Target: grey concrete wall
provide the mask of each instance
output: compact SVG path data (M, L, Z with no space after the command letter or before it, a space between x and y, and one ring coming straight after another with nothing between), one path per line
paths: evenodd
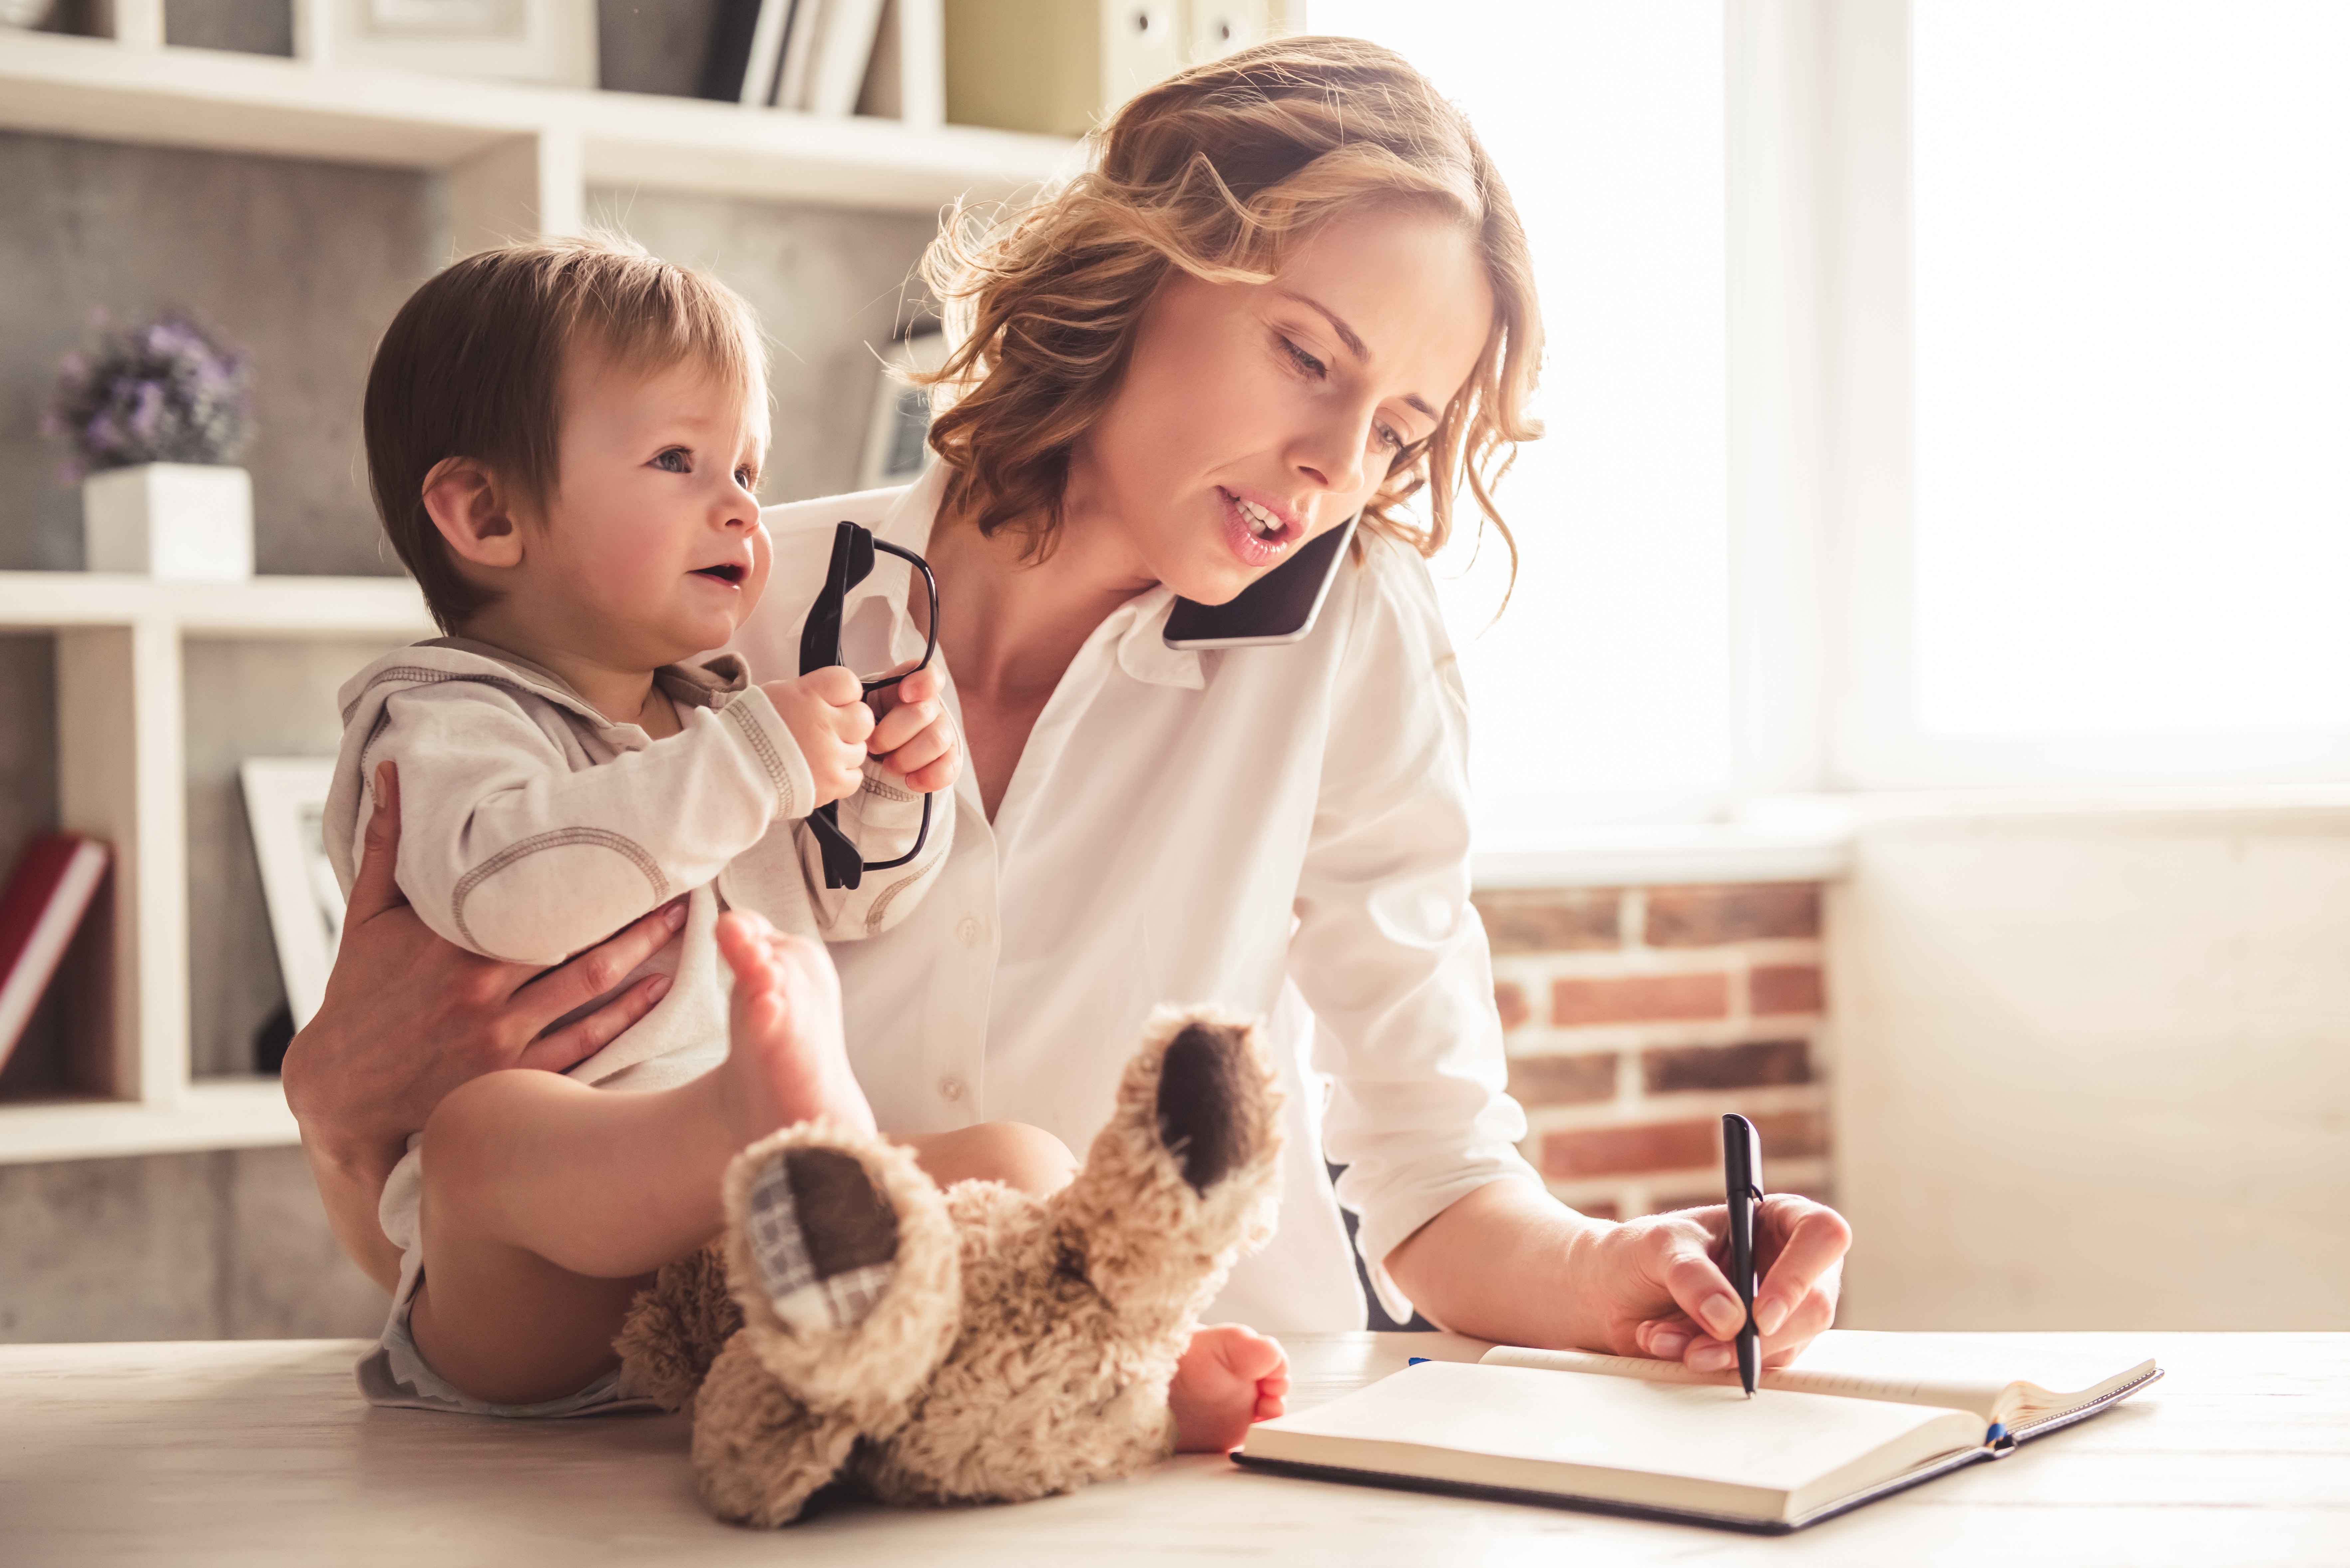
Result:
M678 96L696 94L720 0L598 0L599 84L607 89Z
M257 436L244 462L255 478L257 568L265 573L395 574L397 566L380 546L363 481L359 420L360 394L373 345L393 311L447 251L445 182L423 173L0 133L0 568L77 570L82 566L78 493L55 480L64 448L37 435L36 421L53 393L60 355L96 341L88 322L93 308L132 318L172 306L188 308L244 346L255 359Z
M426 174L0 133L0 570L78 568L79 497L51 477L64 453L35 432L62 353L87 343L92 306L133 317L171 304L193 307L254 352L260 434L245 462L255 474L259 569L282 573L390 574L365 494L357 410L372 345L400 302L447 254L444 182ZM337 1251L297 1151L284 1148L0 1168L0 1341L373 1334L382 1298ZM775 343L775 417L766 495L779 501L851 486L881 346L921 312L905 281L934 226L928 217L797 209L645 192L598 191L590 210L663 255L711 268L751 298ZM186 656L193 1058L199 1074L249 1071L255 1030L283 998L234 775L244 756L331 754L337 740L332 693L375 644L192 643ZM48 638L0 636L0 858L57 819L53 644ZM172 30L210 26L213 45L272 52L251 5L203 16L174 0ZM23 1092L54 1021L42 1019L1 1092Z
M382 1325L386 1296L340 1255L326 1225L300 1150L284 1147L0 1168L0 1343L373 1335Z
M170 0L165 8L166 42L172 46L199 47L290 57L294 51L291 0Z
M666 192L593 189L587 208L593 223L633 236L659 255L709 271L739 291L756 309L771 344L775 420L762 493L769 503L826 495L852 488L880 364L876 353L911 322L928 317L928 296L911 280L912 270L937 227L933 217L790 207Z

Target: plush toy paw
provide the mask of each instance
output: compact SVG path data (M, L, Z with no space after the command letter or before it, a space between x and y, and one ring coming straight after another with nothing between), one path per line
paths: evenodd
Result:
M895 1275L899 1233L896 1215L855 1156L826 1147L797 1147L755 1166L743 1191L743 1231L759 1284L774 1314L795 1336L806 1340L854 1328L868 1317Z
M737 1155L725 1176L726 1250L733 1296L744 1317L743 1332L757 1359L796 1397L815 1407L853 1407L869 1432L894 1425L906 1400L923 1385L953 1340L961 1303L957 1242L941 1196L906 1148L819 1120L772 1135Z

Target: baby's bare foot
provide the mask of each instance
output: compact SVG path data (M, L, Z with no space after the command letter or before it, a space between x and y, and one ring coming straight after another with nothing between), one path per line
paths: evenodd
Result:
M1177 1420L1180 1452L1228 1452L1244 1440L1251 1423L1282 1416L1290 1385L1285 1355L1277 1342L1240 1324L1218 1324L1199 1328L1180 1362L1168 1395Z
M757 915L737 909L721 917L716 932L721 953L733 973L728 1060L719 1071L729 1079L727 1099L736 1125L738 1148L777 1129L824 1115L848 1130L872 1132L876 1122L847 1061L837 976L824 948L816 941L780 933Z

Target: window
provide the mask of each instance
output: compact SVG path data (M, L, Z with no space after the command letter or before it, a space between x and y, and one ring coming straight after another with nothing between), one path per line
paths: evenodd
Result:
M2334 0L1919 0L1914 8L1915 413L1918 701L1923 728L1945 733L2229 731L2350 724L2350 8Z
M1457 551L1438 568L1477 714L1475 775L1483 830L1716 814L1755 794L1880 789L2303 783L2350 777L2350 7L2336 0L1901 0L1765 5L1739 0L1312 1L1311 25L1396 46L1465 106L1512 184L1533 237L1551 342L1539 410L1551 425L1501 495L1525 549L1516 601L1490 630L1503 563Z
M1563 815L1693 815L1725 784L1728 759L1721 7L1719 0L1492 0L1451 7L1392 0L1312 0L1312 30L1364 36L1398 49L1463 106L1508 182L1532 238L1549 341L1538 412L1549 433L1523 452L1498 497L1519 541L1522 565L1511 607L1492 622L1506 580L1506 553L1491 542L1471 565L1469 537L1437 562L1437 574L1473 704L1473 768L1482 826L1508 828L1557 821Z

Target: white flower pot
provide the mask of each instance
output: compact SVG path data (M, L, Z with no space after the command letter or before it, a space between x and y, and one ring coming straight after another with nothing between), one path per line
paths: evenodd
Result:
M255 574L251 476L241 467L152 462L88 474L82 482L86 561L88 571L145 575L162 580L191 582L246 581Z

